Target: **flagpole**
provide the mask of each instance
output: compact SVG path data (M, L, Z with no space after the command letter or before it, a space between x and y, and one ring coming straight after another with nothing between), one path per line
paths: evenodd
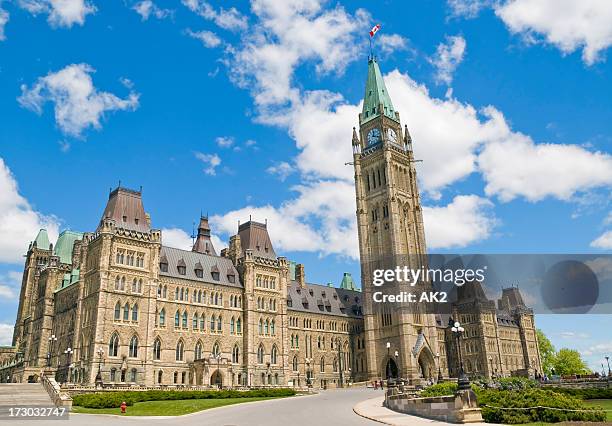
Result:
M369 43L370 53L370 57L369 59L373 58L372 41L372 37L369 37Z

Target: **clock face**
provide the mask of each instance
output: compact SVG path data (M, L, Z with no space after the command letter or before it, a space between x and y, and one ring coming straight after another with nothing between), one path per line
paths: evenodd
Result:
M378 128L374 128L369 131L369 132L367 136L368 145L372 145L380 141L381 133L379 129Z
M387 132L388 139L390 140L390 141L395 143L397 140L397 136L395 131L391 128L389 128Z

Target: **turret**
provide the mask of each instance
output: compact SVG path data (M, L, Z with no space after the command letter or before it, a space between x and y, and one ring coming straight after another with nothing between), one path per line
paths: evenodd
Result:
M201 216L198 228L198 232L196 240L193 246L192 251L211 255L216 256L216 252L213 245L211 240L211 236L210 227L208 221L208 217Z

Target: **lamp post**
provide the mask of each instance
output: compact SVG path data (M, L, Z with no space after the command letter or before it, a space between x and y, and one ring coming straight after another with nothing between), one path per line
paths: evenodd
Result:
M455 334L457 342L458 356L459 365L458 386L458 390L465 390L470 389L470 385L469 378L465 374L463 366L461 348L460 340L461 336L465 330L459 322L454 322L453 326L451 327L451 331Z
M67 372L67 377L65 381L66 382L70 382L70 377L72 365L71 362L71 356L73 352L73 348L68 347L64 352L67 358L66 368Z
M312 360L309 358L305 358L305 364L306 384L309 389L312 385L311 379L311 375L310 364Z
M336 341L336 342L338 349L338 359L339 375L340 387L343 387L343 374L342 357L342 353L340 340L339 337Z
M438 352L437 351L436 356L438 364L438 376L437 381L438 383L442 381L443 379L443 377L441 371L440 357L440 353Z
M56 336L53 334L48 338L49 344L48 342L47 362L47 367L51 367L51 358L54 344L57 340Z
M606 362L607 360L608 372L608 376L612 376L610 368L609 360L609 356L605 356Z
M489 360L490 370L490 378L493 379L493 357L491 356L489 356Z
M104 351L101 346L97 351L98 357L99 355L98 371L95 379L95 383L97 387L101 387L103 386L103 382L101 374L101 367L102 359L104 355Z
M386 370L387 386L389 385L390 377L390 350L391 344L390 342L386 342L387 354L387 363Z

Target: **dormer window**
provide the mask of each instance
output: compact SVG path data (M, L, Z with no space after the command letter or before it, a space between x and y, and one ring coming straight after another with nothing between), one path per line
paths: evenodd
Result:
M122 216L122 220L123 222L127 222L127 216L123 215L125 216Z
M233 283L235 283L235 275L233 274L229 274L227 275L228 281L228 282Z
M161 261L159 265L160 265L160 271L163 272L168 272L168 264L166 260L166 262L162 261Z
M178 262L177 267L178 273L181 275L186 275L186 266L185 261L181 258Z
M137 218L135 218L135 224L138 225L139 223L139 219Z
M196 277L199 278L203 278L203 269L199 269L199 268L194 270L195 272Z
M219 281L220 277L219 269L218 269L217 265L213 265L213 266L211 269L211 275L214 281Z
M309 289L309 293L311 297L312 296L314 295L314 291L311 289Z

